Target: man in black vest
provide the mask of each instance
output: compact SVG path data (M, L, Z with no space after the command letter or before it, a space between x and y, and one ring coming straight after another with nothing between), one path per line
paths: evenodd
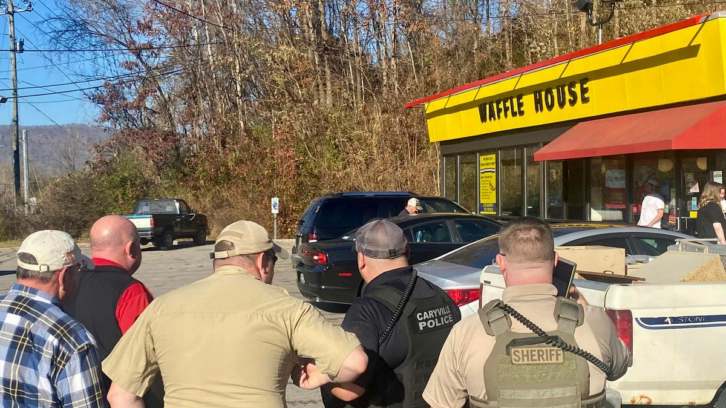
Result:
M412 267L408 265L409 250L404 233L397 225L385 220L375 220L361 227L355 236L359 270L366 284L360 297L355 300L346 315L342 325L345 330L356 334L369 356L368 369L354 383L338 384L323 389L322 394L325 407L416 407L424 405L422 393L437 361L442 347L453 325L461 319L460 312L453 300L441 289L421 278L417 278Z
M124 217L112 215L103 217L96 221L90 230L91 256L96 266L94 270L82 269L77 289L71 298L66 303L66 308L69 314L84 325L89 330L96 340L101 361L109 355L119 340L153 299L151 292L139 281L131 277L139 268L142 258L139 234L134 224ZM148 407L162 406L159 394L155 396L150 393L146 397ZM110 379L104 375L105 392L110 386ZM164 387L151 389L160 391Z

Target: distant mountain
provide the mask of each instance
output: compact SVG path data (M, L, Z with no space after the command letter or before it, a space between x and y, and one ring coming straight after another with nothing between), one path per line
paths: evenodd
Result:
M28 150L29 162L33 170L46 175L67 173L74 170L82 169L86 161L92 158L92 148L94 144L108 139L112 136L111 132L99 127L85 124L70 124L59 126L55 125L41 126L20 126L20 136L22 140L22 130L28 130ZM0 125L0 164L5 165L12 162L12 127L8 125Z

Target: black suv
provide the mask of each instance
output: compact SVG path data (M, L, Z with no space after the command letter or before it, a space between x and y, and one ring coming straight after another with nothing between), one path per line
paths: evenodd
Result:
M363 225L368 221L375 218L387 218L397 216L406 206L409 199L414 197L419 199L424 213L471 213L460 205L448 199L441 197L423 197L411 192L345 192L341 193L333 193L313 199L298 223L295 246L292 253L296 254L298 246L302 243L313 242L338 238L344 234ZM299 258L295 255L293 259L293 266Z

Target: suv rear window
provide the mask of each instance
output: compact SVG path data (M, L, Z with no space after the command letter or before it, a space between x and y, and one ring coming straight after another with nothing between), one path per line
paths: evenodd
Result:
M309 226L311 225L318 210L318 206L321 200L319 198L315 198L309 205L304 212L302 217L299 223L301 225L305 225Z
M360 227L368 221L374 218L387 218L397 214L405 207L406 199L400 199L383 198L373 199L355 199L348 198L344 199L334 199L326 200L322 205L319 211L319 217L317 218L316 227L321 228L345 228L352 229Z
M445 200L429 199L422 199L421 201L426 213L469 213L465 209L451 202Z

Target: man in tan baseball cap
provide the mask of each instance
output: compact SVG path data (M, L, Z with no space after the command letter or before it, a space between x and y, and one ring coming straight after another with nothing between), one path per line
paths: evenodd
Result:
M260 225L250 221L237 221L222 230L215 243L214 252L209 255L214 261L215 270L220 266L229 263L228 259L232 258L234 263L240 260L233 258L239 256L249 266L248 270L257 278L266 283L271 285L274 274L274 265L278 258L286 259L290 258L288 252L273 242L266 230ZM259 270L259 276L255 273Z
M284 396L288 378L295 372L294 380L301 388L312 389L330 382L351 382L367 368L367 357L356 337L331 324L310 304L289 296L285 290L271 285L276 258L288 258L288 253L273 242L263 227L251 221L238 221L228 226L219 234L212 253L214 272L211 276L156 299L122 338L103 364L103 370L113 380L108 398L113 408L136 406L156 375L162 373L165 389L165 406L264 407L281 408L285 406ZM315 364L299 363L300 356L313 359Z

